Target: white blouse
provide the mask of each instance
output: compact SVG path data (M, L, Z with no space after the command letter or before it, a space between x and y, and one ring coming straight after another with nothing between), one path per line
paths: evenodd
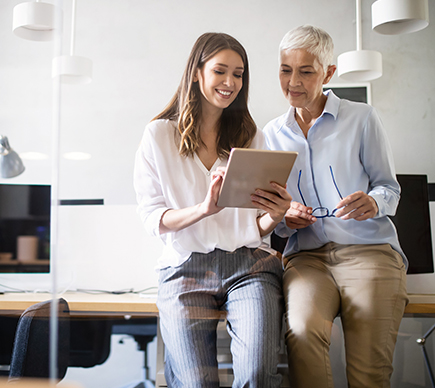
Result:
M173 267L179 266L189 258L192 252L208 253L217 248L226 251L233 251L243 246L251 248L260 247L265 250L272 251L262 240L258 228L256 219L261 212L255 209L224 208L221 212L205 218L198 222L180 231L167 233L161 235L159 231L160 221L164 212L169 209L180 209L196 205L205 199L211 180L211 174L218 166L226 166L227 160L218 159L210 170L208 171L196 154L192 157L184 157L179 154L177 143L178 131L176 127L177 122L166 120L156 120L147 125L140 145L136 155L134 174L134 186L136 191L138 204L138 212L148 233L153 236L159 236L164 243L164 250L158 261L158 268ZM251 148L264 149L266 144L262 131L258 131L252 143Z

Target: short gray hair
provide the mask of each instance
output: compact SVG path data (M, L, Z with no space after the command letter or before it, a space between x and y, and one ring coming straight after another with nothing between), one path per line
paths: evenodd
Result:
M331 37L327 32L320 28L308 25L302 25L288 32L283 38L279 46L280 54L286 50L301 49L305 49L311 54L315 56L323 67L326 72L328 66L332 65L334 45Z

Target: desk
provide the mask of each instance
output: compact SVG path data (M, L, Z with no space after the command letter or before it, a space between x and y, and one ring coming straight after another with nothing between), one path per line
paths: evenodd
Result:
M27 380L15 381L12 386L15 388L53 388L53 384L49 380L35 379L25 379ZM62 383L62 388L82 388L82 386L77 383ZM10 388L11 384L7 380L6 378L0 378L0 388Z
M409 294L409 303L405 309L405 316L424 315L435 315L435 294Z
M141 297L140 295L132 294L113 295L111 294L89 294L74 292L68 292L61 295L69 304L71 315L81 317L123 317L158 317L158 311L155 298ZM0 295L0 314L19 314L26 308L35 303L45 300L51 299L50 293L10 293L8 294ZM405 312L405 316L435 316L435 295L410 294L409 296L410 302L406 308ZM163 369L164 349L158 329L157 356L157 373ZM159 380L158 374L155 379ZM158 381L156 386L160 386ZM160 376L161 381L164 377ZM227 386L231 386L230 382Z
M119 295L107 294L97 294L74 292L67 292L59 296L65 299L68 303L71 315L82 316L107 316L111 317L115 316L158 316L158 310L156 304L156 298L142 297L137 294L123 294ZM27 308L36 303L53 298L50 293L6 293L0 296L0 314L4 315L15 314L19 314Z
M152 297L142 297L137 294L123 294L119 295L107 294L96 294L73 292L67 292L61 295L69 304L71 315L84 316L146 316L158 316L158 310L156 304L156 298ZM46 300L51 299L51 294L47 293L7 293L0 296L0 314L4 315L11 314L19 314L33 304ZM435 295L429 294L409 294L410 301L405 310L405 316L410 315L435 315Z

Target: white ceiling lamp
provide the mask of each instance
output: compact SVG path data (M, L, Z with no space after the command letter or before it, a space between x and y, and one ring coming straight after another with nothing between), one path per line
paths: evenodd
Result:
M39 152L33 151L30 151L26 152L22 152L18 155L20 156L22 160L36 161L40 161L49 159L49 157L47 154Z
M63 157L68 160L81 161L83 161L91 159L91 154L84 152L78 151L74 151L72 152L68 152L63 154Z
M69 55L64 55L53 58L52 73L53 78L60 77L61 83L72 84L86 84L92 82L92 62L90 59L83 57L74 55L75 35L75 24L76 4L76 0L72 0L72 9L71 30L70 53Z
M374 80L382 76L382 56L380 52L369 50L363 50L362 47L361 11L361 0L356 0L356 24L357 50L344 53L338 56L337 61L338 75L339 77L352 82L357 82Z
M36 41L48 41L53 40L55 32L55 6L52 4L36 1L32 2L27 2L16 5L13 10L13 25L12 29L16 36L26 39Z
M372 5L372 29L381 34L389 35L416 32L428 26L429 22L429 13L428 0L377 0Z

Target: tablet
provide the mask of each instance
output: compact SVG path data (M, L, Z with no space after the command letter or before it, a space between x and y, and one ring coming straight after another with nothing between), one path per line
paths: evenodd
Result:
M273 181L285 186L298 153L289 151L278 151L238 148L232 148L226 170L217 205L223 207L254 208L250 197L257 188L272 192L275 192L269 183Z

